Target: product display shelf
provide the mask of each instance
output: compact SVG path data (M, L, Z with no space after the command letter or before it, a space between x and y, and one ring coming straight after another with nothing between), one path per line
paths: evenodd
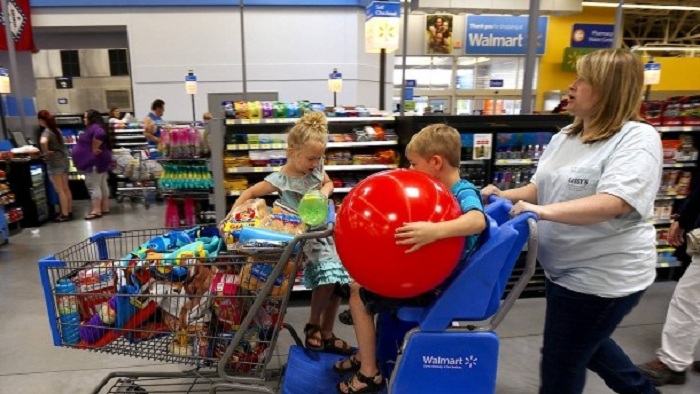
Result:
M697 156L697 151L700 146L700 126L656 126L657 130L661 133L664 146L664 169L659 194L656 198L653 223L657 230L657 246L658 260L657 267L665 270L658 271L660 276L678 280L675 268L681 267L690 262L683 250L677 250L666 242L668 231L672 223L671 214L678 211L695 184L700 181L700 174L698 167L700 160Z
M220 214L221 218L244 189L263 179L266 175L280 170L286 160L286 145L284 133L299 120L295 119L227 119L214 123L213 129L219 129L220 137L212 137L212 141L219 138L224 141L222 152L225 157L222 157L223 165L221 177L222 182L215 178L215 183L229 185L226 181L239 180L238 187L227 187L216 200L223 199L225 206ZM397 164L388 163L380 164L370 162L366 164L352 163L354 155L372 155L380 151L394 151L397 158L402 150L393 132L396 117L356 117L338 118L328 117L329 135L337 137L343 134L344 142L331 138L327 144L325 169L336 183L334 198L339 200L360 180L374 172L397 168ZM362 131L365 127L379 125L387 132L388 140L355 140L349 140L349 136L355 136L356 131ZM232 165L232 158L249 157L252 165ZM255 158L267 154L275 154L266 165L258 165L261 161ZM348 152L343 161L333 159L333 152Z
M113 142L113 149L118 149L122 148L131 150L148 146L147 145L147 141L144 135L144 128L140 125L126 125L127 127L121 124L115 123L111 123L110 128L111 138Z
M657 131L664 133L695 133L700 132L700 126L656 126Z
M300 118L274 118L272 119L225 119L225 126L248 125L294 125ZM327 117L329 123L365 123L369 124L376 123L394 122L395 118L391 116L387 117Z
M232 184L237 178L239 187L233 189L215 190L217 221L222 220L228 210L245 189L263 179L266 175L280 170L286 159L287 146L284 135L298 119L272 119L250 120L227 119L216 123L212 128L212 141L224 141L223 146L218 150L212 146L212 162L222 162L220 175L215 171L215 185L226 185L228 180ZM336 185L334 189L333 199L339 202L353 187L360 180L373 173L399 167L396 163L378 164L374 163L362 164L351 164L355 155L374 155L381 151L395 151L394 157L398 158L403 150L393 133L395 117L364 117L330 118L328 120L329 135L334 136L342 135L346 137L344 141L332 140L327 141L326 162L324 168ZM225 157L239 157L248 155L253 162L256 156L266 151L276 151L274 165L256 166L235 166L226 164ZM379 125L390 136L388 140L355 140L356 132L373 125ZM263 137L271 141L240 141L245 135L247 139L250 135ZM332 152L347 152L343 161L336 161ZM292 291L308 291L297 279ZM278 193L272 193L266 196L269 205L278 197ZM237 137L239 141L232 141Z
M49 220L52 211L48 201L46 185L48 181L45 164L42 159L28 158L16 158L11 160L0 161L0 169L5 175L5 179L2 183L10 187L3 193L3 197L13 194L14 198L12 203L3 204L6 215L10 216L7 221L12 230L19 230L23 227L38 227Z

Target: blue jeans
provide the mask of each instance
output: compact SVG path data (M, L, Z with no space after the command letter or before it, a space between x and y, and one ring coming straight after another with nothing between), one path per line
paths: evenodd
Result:
M651 382L639 372L629 358L611 337L617 326L639 301L644 291L620 298L606 298L575 292L548 281L546 285L546 297L547 303L541 366L541 381L540 394L579 394L583 392L587 368L597 373L614 392L622 394L652 394L657 392Z

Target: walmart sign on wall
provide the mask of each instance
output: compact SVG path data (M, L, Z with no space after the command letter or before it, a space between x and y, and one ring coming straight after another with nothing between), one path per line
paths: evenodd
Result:
M525 55L527 50L528 16L504 16L468 15L467 20L465 53L469 55ZM537 48L537 55L544 55L548 23L548 17L539 17L538 27Z

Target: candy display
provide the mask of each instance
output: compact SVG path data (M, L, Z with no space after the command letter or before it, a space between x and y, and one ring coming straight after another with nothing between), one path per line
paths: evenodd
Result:
M159 148L162 152L164 157L169 158L196 158L208 155L208 145L204 136L204 129L200 127L187 127L165 126L161 132L161 143Z

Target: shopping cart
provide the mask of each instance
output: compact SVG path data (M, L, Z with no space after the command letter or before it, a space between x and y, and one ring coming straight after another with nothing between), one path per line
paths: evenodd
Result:
M122 154L117 155L115 161L116 165L113 171L119 178L116 191L116 199L118 203L122 203L127 199L133 206L142 203L147 210L157 194L157 180L161 175L163 171L162 167L156 160L150 159L148 152L143 150L123 150L114 152Z
M255 242L243 244L237 249L204 256L204 250L213 250L214 237L201 237L202 245L193 248L193 255L182 254L168 259L154 252L163 241L163 233L168 234L167 242L176 242L183 235L194 236L219 230L203 227L184 230L144 230L101 232L82 242L39 262L40 272L54 345L192 366L188 370L179 372L113 372L94 389L93 393L226 392L237 390L274 393L280 380L282 363L273 368L271 364L281 329L285 326L298 346L301 341L295 331L283 322L294 279L301 263L301 247L305 240L332 236L335 212L332 203L329 207L329 223L324 229L299 235L283 245ZM72 301L77 307L71 309Z

